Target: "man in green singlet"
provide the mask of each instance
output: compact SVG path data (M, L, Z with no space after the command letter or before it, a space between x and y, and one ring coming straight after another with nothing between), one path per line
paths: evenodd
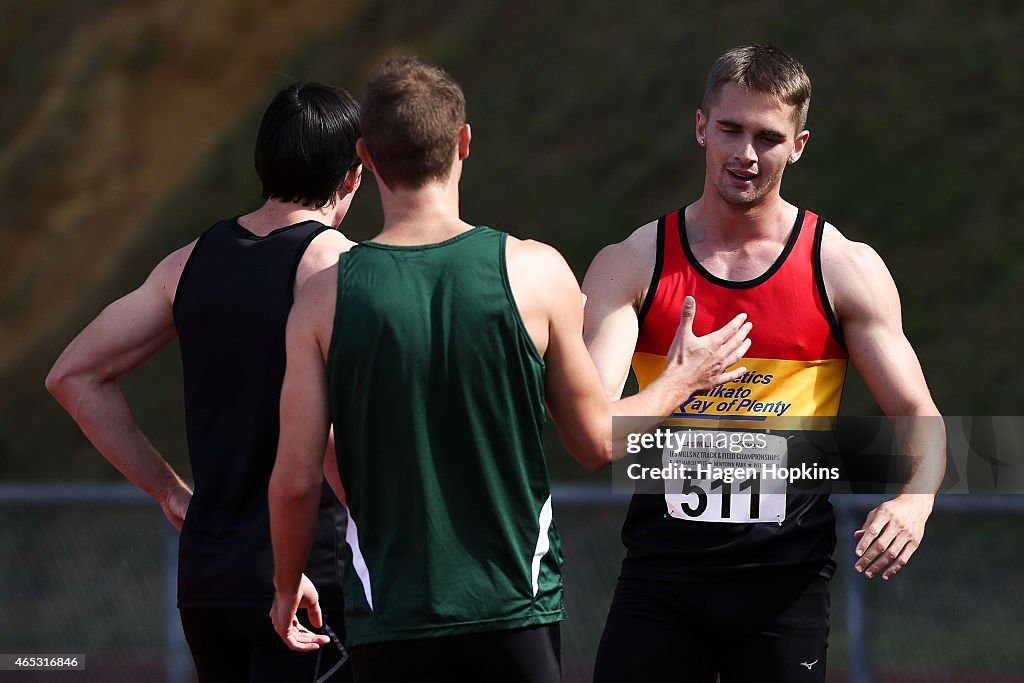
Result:
M558 623L563 619L560 542L554 523L542 439L546 405L571 455L594 470L613 460L612 416L665 416L694 392L740 377L744 369L724 372L743 356L750 327L742 314L704 338L690 332L696 304L688 297L664 373L639 395L609 402L582 340L583 313L578 282L560 254L551 247L464 222L459 216L459 182L471 139L461 88L445 71L411 59L389 61L370 79L362 102L359 156L378 182L385 224L376 239L353 248L298 295L287 328L288 365L281 400L281 439L269 494L277 595L271 615L278 633L294 649L316 649L325 639L306 630L294 618L299 606L316 610L316 592L300 574L310 543L325 444L332 421L350 518L347 540L352 560L344 582L347 624L355 674L360 681L419 680L558 681L559 673Z

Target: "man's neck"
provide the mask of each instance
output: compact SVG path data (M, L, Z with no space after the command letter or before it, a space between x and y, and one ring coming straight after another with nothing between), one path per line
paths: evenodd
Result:
M280 228L308 221L313 220L332 227L339 225L344 215L337 202L330 203L318 209L312 206L305 206L296 202L285 202L272 198L266 201L259 209L239 217L238 221L240 225L257 236L264 236Z
M441 183L431 183L415 189L397 187L393 190L382 184L378 179L384 217L384 226L374 241L390 244L407 246L443 242L474 227L460 219L459 211L458 180Z
M776 194L766 197L762 201L750 206L736 206L722 200L714 188L706 189L702 197L685 209L685 220L689 230L700 234L701 238L723 243L734 243L750 240L785 240L789 234L794 218L795 208Z

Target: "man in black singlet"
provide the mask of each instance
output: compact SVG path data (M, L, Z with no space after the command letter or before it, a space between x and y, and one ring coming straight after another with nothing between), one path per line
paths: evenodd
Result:
M268 613L274 595L267 495L278 440L280 391L285 365L285 324L294 296L313 274L335 263L353 244L337 231L360 182L361 166L354 150L359 134L357 105L347 93L326 83L295 83L278 94L265 112L256 141L255 162L266 202L256 211L216 223L197 239L163 259L139 288L108 306L63 352L45 381L49 390L73 417L87 437L112 464L159 503L168 519L180 530L178 600L183 626L201 681L342 681L352 679L343 648L325 647L320 654L288 650L274 632ZM187 437L195 488L193 493L135 424L117 380L176 338L180 339L184 377ZM344 538L345 513L326 487L322 486L315 548L305 569L320 590L327 618L310 614L314 626L324 621L336 639L342 638L339 547ZM336 477L336 468L327 467L328 478Z

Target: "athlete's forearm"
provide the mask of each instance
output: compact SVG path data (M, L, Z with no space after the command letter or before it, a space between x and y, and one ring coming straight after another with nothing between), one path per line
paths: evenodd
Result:
M902 494L927 494L933 496L939 489L944 478L946 463L946 435L944 421L934 406L925 406L915 411L913 416L896 418L896 434L899 456L906 466L906 480L901 490Z
M666 381L659 377L639 393L611 403L613 430L611 460L616 461L625 455L628 435L632 433L643 433L658 426L677 409L679 405L687 400L696 389L688 389L678 386L672 386ZM681 391L685 393L680 400Z
M322 481L316 482L309 480L299 481L283 468L275 467L268 491L272 545L274 561L274 587L280 594L290 594L298 590L302 574L314 540L316 520L322 486Z
M626 453L628 434L645 432L655 427L673 412L679 404L679 388L656 380L641 393L614 401L609 401L602 395L594 394L573 408L580 412L564 425L559 420L564 414L554 409L552 414L563 441L573 458L589 470L597 471L622 458ZM583 425L583 429L571 428L573 423Z
M661 374L641 391L634 395L626 397L612 403L614 416L631 417L655 416L663 419L673 413L681 404L686 402L699 387L687 380Z
M162 505L180 491L191 491L135 423L127 402L116 380L100 380L84 377L63 377L52 374L47 379L47 387L75 421L83 433L104 457L128 479Z

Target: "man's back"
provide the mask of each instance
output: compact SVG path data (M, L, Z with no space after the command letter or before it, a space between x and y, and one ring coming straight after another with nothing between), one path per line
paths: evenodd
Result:
M276 453L280 389L285 367L284 329L291 303L296 271L310 244L328 229L316 220L284 226L263 236L251 233L234 219L217 223L199 238L178 281L173 307L182 355L188 445L196 489L181 534L179 605L266 608L273 596L271 555L266 492ZM344 514L328 492L321 507L317 541L311 565L330 605L340 600L340 566L334 556L344 530Z
M340 260L336 312L328 362L332 408L342 477L353 522L348 538L357 570L350 577L349 595L364 598L349 607L348 622L353 644L555 623L562 618L559 539L551 518L546 465L543 458L544 364L521 319L508 282L505 260L506 235L480 226L439 244L409 246L363 243Z
M288 364L282 391L281 440L269 491L277 591L271 615L278 633L294 650L312 650L325 641L295 622L297 608L317 609L317 594L299 570L309 547L322 453L333 415L342 473L349 492L353 560L346 584L355 671L360 680L472 680L553 682L559 679L557 622L562 618L558 539L551 521L547 475L541 448L545 401L573 457L595 469L609 462L614 452L611 419L619 408L608 403L582 341L582 297L572 272L554 249L467 224L458 215L458 184L471 139L460 86L444 71L408 58L386 63L366 85L357 153L378 182L385 222L376 242L357 247L333 269L315 277L297 298L287 326ZM693 390L732 379L723 369L740 358L748 343L742 316L704 340L689 333L695 302L688 298L670 368L645 394L626 403L631 415L665 414Z
M251 213L215 226L200 238L164 257L140 287L109 305L63 352L46 379L47 387L69 412L98 450L134 483L158 501L171 523L181 530L179 596L183 629L201 680L309 680L323 658L292 653L278 642L265 617L273 596L266 490L278 437L277 422L284 362L284 329L292 298L315 273L330 266L352 244L335 230L347 213L362 173L353 151L359 134L357 105L345 91L324 82L297 82L279 92L264 112L254 149L255 167L263 186L263 205ZM185 373L188 440L197 489L195 496L134 421L117 381L180 334ZM333 599L337 592L338 560L331 555L317 569ZM329 518L328 549L333 550L340 520L335 512ZM323 467L317 477L312 519L323 499ZM348 668L329 664L332 680L350 680Z

